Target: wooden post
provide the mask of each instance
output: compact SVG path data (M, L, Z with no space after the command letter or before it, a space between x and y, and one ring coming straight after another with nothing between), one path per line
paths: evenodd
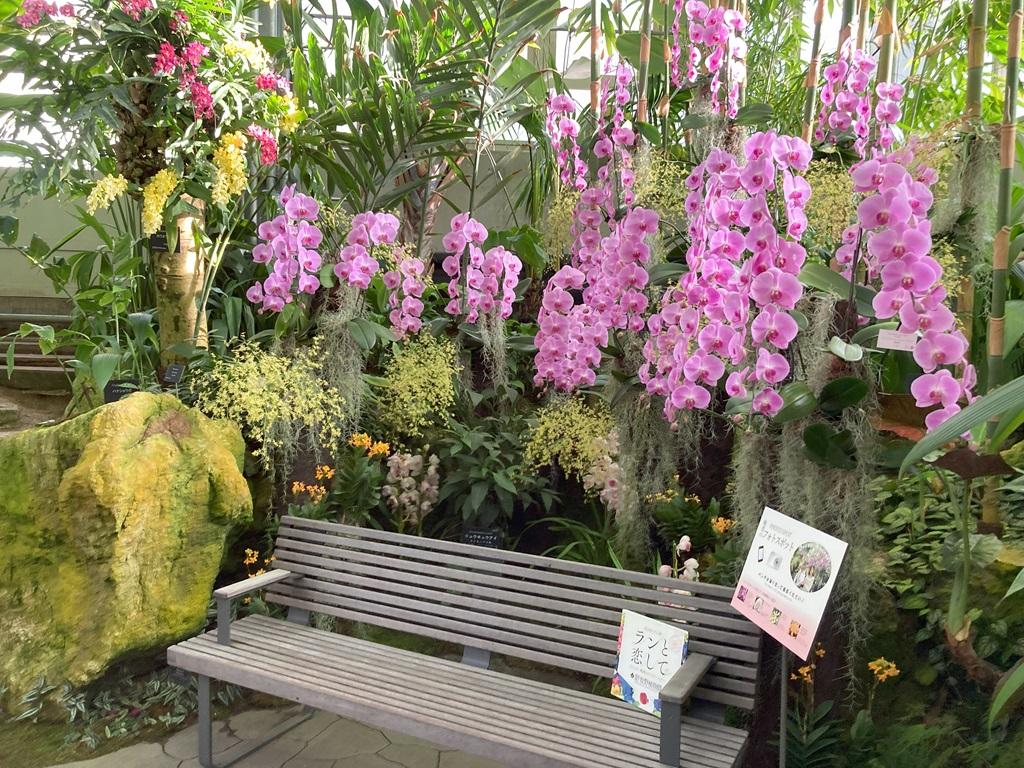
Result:
M803 119L801 135L804 141L810 142L812 137L813 129L817 85L819 74L821 33L822 29L824 6L824 0L818 0L814 15L814 29L812 43L811 56L805 81L805 93L803 111Z
M156 302L159 324L160 356L161 366L184 360L183 356L173 351L172 347L184 343L193 344L198 348L206 348L208 343L206 314L202 299L207 268L206 258L195 235L204 228L203 201L189 198L182 198L196 208L196 212L180 214L176 219L177 247L173 253L163 250L154 251L153 256L156 275Z
M870 0L860 0L859 7L859 15L857 31L856 46L858 50L864 50L866 39L866 34L869 26Z

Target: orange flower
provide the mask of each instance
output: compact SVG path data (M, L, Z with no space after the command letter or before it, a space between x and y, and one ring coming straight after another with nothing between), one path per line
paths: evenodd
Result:
M379 441L372 444L368 450L368 454L370 457L383 456L389 455L390 447L388 443Z

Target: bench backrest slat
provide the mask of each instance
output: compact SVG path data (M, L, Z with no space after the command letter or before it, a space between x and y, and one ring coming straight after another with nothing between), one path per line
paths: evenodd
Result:
M641 573L287 516L281 520L273 565L303 576L268 587L267 600L586 673L609 677L614 669L620 613L623 608L684 626L689 632L691 650L721 659L697 692L698 697L746 708L752 707L759 643L759 631L729 606L732 590L720 586L680 581Z

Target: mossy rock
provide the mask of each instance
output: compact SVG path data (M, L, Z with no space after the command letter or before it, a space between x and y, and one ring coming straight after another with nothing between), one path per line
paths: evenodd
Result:
M39 680L78 687L98 678L115 660L165 646L201 629L229 529L252 520L252 501L241 470L245 445L236 426L209 419L167 394L138 393L58 425L0 437L0 601L3 612L0 640L0 689L8 687L0 703L12 713L22 695Z

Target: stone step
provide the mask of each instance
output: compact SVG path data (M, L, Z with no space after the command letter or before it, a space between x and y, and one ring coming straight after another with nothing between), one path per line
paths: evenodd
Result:
M19 330L24 323L31 323L37 325L49 325L55 328L64 328L70 324L70 316L63 314L29 313L10 312L0 312L0 337Z
M6 387L14 389L46 392L57 391L67 391L69 387L69 382L62 368L58 365L42 365L36 366L16 364L9 378L7 374L6 365L0 368L0 387Z

